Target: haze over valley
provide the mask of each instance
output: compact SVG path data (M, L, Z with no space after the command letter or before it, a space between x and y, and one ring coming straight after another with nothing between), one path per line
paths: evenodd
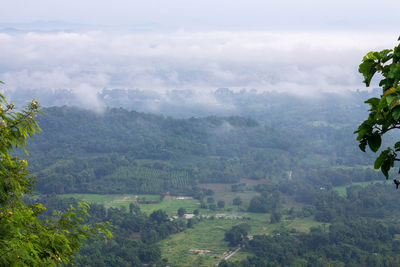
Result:
M400 7L396 1L291 1L166 1L49 1L16 0L3 5L5 12L0 20L0 82L0 105L0 252L0 266L58 265L79 266L216 266L224 267L309 266L400 266L400 206L398 173L390 167L398 167L399 136L400 98L398 86L397 50L365 55L370 51L378 51L398 45L398 22L394 20ZM33 134L36 121L42 132Z

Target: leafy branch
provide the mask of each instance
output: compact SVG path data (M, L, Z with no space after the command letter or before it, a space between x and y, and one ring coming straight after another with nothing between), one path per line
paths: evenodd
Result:
M73 254L78 251L82 243L93 238L111 238L111 225L106 223L86 224L89 206L87 203L81 203L76 207L72 207L64 213L57 213L52 219L40 220L39 215L47 209L40 204L27 205L23 200L24 194L31 192L35 179L31 177L27 168L28 162L24 159L12 155L11 152L16 148L22 149L27 154L25 147L28 139L35 133L40 132L40 128L34 119L40 113L38 101L34 100L24 109L20 111L16 110L13 103L7 103L4 96L0 94L0 266L37 266L60 265L69 263Z
M377 152L380 148L382 143L382 136L388 132L396 129L400 129L400 87L399 83L400 79L400 44L392 49L386 49L379 52L370 52L363 58L362 62L359 66L359 71L364 77L364 82L368 88L373 77L378 73L383 77L378 84L382 87L382 94L379 98L375 97L364 101L370 106L368 119L361 123L355 132L360 149L365 152L367 145L373 152ZM394 161L400 161L397 153L400 149L400 142L396 142L392 147L388 147L382 151L375 161L374 166L375 169L380 169L388 180L390 169L394 167Z

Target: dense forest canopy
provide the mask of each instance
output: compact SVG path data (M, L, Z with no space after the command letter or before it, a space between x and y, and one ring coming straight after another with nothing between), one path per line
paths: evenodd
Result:
M375 173L364 166L370 166L372 162L371 156L359 153L353 144L352 133L355 123L343 122L343 116L332 116L329 114L362 114L358 99L347 98L345 103L341 97L337 96L330 99L329 105L325 104L325 100L317 101L313 105L310 101L293 99L275 103L274 112L265 113L263 119L259 119L260 114L248 112L253 116L213 116L198 118L179 119L146 113L110 108L101 113L70 107L56 107L43 109L45 115L37 119L44 132L29 144L30 158L32 171L39 177L38 190L47 193L85 192L100 193L164 193L169 191L178 193L195 194L198 190L197 185L203 183L237 183L241 179L266 179L273 182L286 177L291 170L294 178L319 186L345 185L357 180L361 181L375 179ZM292 109L284 108L288 105L295 107L296 112ZM322 177L316 178L317 173L324 173ZM267 108L271 104L267 103L262 107ZM360 175L354 176L354 171Z

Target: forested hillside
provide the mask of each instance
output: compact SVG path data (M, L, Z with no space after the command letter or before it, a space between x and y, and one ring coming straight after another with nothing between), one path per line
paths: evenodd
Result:
M233 183L244 177L260 179L269 176L283 176L287 168L279 168L277 162L286 162L289 166L291 159L289 155L295 152L290 140L282 139L276 130L263 126L251 119L236 117L219 118L215 117L181 120L117 109L108 109L104 114L64 107L44 109L45 116L38 119L44 133L37 137L28 148L33 155L31 159L33 171L40 177L38 188L44 192L70 192L135 193L160 193L171 191L190 193L196 184L205 182L226 183Z
M241 178L258 180L263 179L275 183L290 176L318 186L335 186L348 184L354 181L361 181L375 179L375 172L363 167L371 165L371 159L359 152L353 144L352 125L342 124L336 120L322 120L325 115L338 105L325 106L304 104L298 107L299 111L295 117L292 110L285 112L280 105L280 120L269 119L274 113L265 113L264 121L238 116L179 119L121 109L107 109L101 113L70 107L56 107L43 109L44 115L37 120L43 131L29 145L28 150L31 154L30 165L33 172L39 177L38 190L44 193L90 192L95 193L181 193L194 195L199 194L198 183L237 183ZM312 120L307 116L298 116L313 111L321 121ZM336 112L353 112L340 110Z

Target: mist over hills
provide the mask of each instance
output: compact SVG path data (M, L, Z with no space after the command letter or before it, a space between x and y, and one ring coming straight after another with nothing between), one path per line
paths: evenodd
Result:
M214 91L182 90L171 90L163 92L135 89L104 89L92 96L85 94L80 94L68 89L50 90L41 89L41 90L32 89L9 91L4 91L4 95L19 106L23 106L35 97L43 107L62 106L72 106L84 109L90 109L100 112L107 107L124 109L157 114L179 118L201 117L214 115L225 116L235 115L242 116L248 116L264 122L279 123L279 116L283 113L292 113L297 116L308 115L311 122L315 120L349 124L356 123L363 119L367 108L363 102L370 97L379 95L379 90L365 91L350 91L343 93L318 92L313 96L303 96L290 93L268 92L259 92L255 89L235 91L225 88L219 88ZM291 123L297 121L293 117Z
M164 95L158 93L135 90L104 90L96 96L99 101L103 101L101 110L87 110L84 105L43 108L44 115L37 119L43 131L29 145L31 168L40 177L38 187L43 192L148 193L160 193L171 191L196 194L199 183L237 183L241 179L264 179L277 182L287 180L289 170L293 172L293 176L317 186L328 186L351 183L351 174L337 174L338 166L352 167L353 171L359 166L371 166L373 160L371 155L360 152L357 148L353 131L366 113L366 106L362 101L376 92L357 91L344 95L323 93L313 98L305 98L283 93L258 93L254 90L235 92L225 88L221 88L201 99L197 98L198 93L191 91L171 91ZM319 177L317 182L312 178L314 171L331 169L337 176ZM64 104L75 104L74 96L65 90ZM43 96L41 103L45 105L57 98L57 94ZM371 175L363 172L356 179L370 179ZM107 185L112 179L114 187ZM175 180L183 183L176 186Z

